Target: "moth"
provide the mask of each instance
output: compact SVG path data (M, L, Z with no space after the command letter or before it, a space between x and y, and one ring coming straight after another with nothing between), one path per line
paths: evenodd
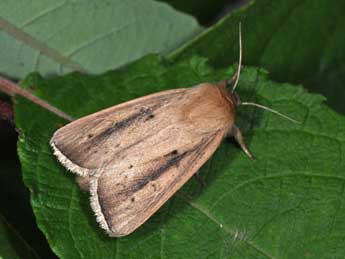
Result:
M232 80L224 80L217 83L202 83L194 87L163 91L117 105L76 120L57 130L51 139L50 143L59 161L68 169L79 176L78 182L90 191L91 206L101 227L112 237L120 237L130 234L147 220L179 189L191 178L212 155L226 136L233 136L245 153L252 159L255 159L244 143L241 132L235 124L236 108L240 105L255 105L272 111L290 119L290 118L266 107L253 103L242 103L235 91L240 75L242 56L242 42L240 29L240 53L238 70ZM232 90L228 92L227 87L233 84Z

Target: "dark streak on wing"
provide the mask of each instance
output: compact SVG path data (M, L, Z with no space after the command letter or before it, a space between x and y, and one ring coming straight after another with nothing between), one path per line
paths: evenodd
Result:
M178 98L185 96L190 89L180 89L147 96L142 99L131 101L122 105L112 107L89 116L88 120L80 121L76 124L73 122L67 126L60 129L55 133L51 141L60 152L74 164L82 168L91 169L96 169L105 165L99 165L100 161L95 161L94 156L99 148L103 147L105 151L109 150L109 146L111 146L111 151L118 150L118 146L113 147L110 145L102 146L115 135L121 137L121 134L129 128L135 127L141 123L151 123L158 113L157 110L174 102ZM118 113L123 114L120 119L117 115L112 120L113 114ZM95 133L91 132L93 128L96 128ZM109 127L106 125L113 120ZM106 124L102 125L105 121L109 121Z
M193 150L188 150L178 155L173 155L172 152L166 155L167 156L171 155L172 153L173 157L169 158L166 162L159 167L150 174L137 181L129 188L115 194L118 195L122 195L125 197L129 197L133 195L133 194L143 188L152 181L157 179L166 172L173 166L175 165L177 166L180 161L191 152L196 148L191 149ZM107 223L110 220L112 215L111 210L108 210L104 207L108 206L101 202L100 201L100 206L106 221Z
M163 164L148 175L139 180L130 188L124 191L125 195L130 195L138 191L147 185L148 183L157 179L165 172L169 170L170 168L174 166L178 166L178 164L185 156L191 152L192 151L186 151L181 154L175 156L169 159Z
M139 112L135 113L124 119L115 123L113 126L107 128L100 133L96 135L91 134L87 135L91 142L84 144L83 150L88 152L92 146L99 146L111 136L115 133L125 129L130 126L136 121L140 119L151 115L153 111L163 104L157 104L153 106L148 108L141 108ZM83 167L77 161L76 155L78 158L80 150L72 149L68 149L66 145L65 147L63 142L59 143L55 143L56 147L67 157L72 160L74 164ZM134 145L139 143L140 141L128 147L129 148ZM90 157L93 154L89 154Z
M167 154L162 157L167 158L164 163L160 165L157 169L150 171L146 177L144 176L141 180L134 183L129 188L114 194L116 196L123 196L123 198L128 198L133 197L133 194L143 188L152 181L156 180L165 173L169 171L170 168L174 166L178 166L179 162L190 155L194 156L189 160L187 166L183 169L186 171L190 170L190 168L194 166L196 161L203 155L205 150L214 139L219 133L219 130L211 134L202 138L200 142L196 144L193 148L187 150L180 154L179 155L177 150L174 150ZM107 207L112 206L104 200L100 200L100 206L104 216L106 222L110 222L113 215L112 210L108 210ZM163 196L166 195L166 191L161 191L156 197L145 202L145 206L144 210L152 208L156 203L160 201ZM179 182L180 182L182 177L184 177L183 173L177 175L173 181L169 185L164 187L164 189L169 190ZM122 210L115 213L119 214L123 213L123 210L127 210L127 207Z
M145 122L149 120L154 118L156 116L153 114L148 115L150 116L146 116L148 117L144 120Z
M142 108L139 112L132 115L128 117L121 121L116 122L113 126L106 129L102 132L96 136L94 137L93 142L100 142L104 140L114 133L118 131L122 130L128 127L137 120L147 115L152 113L153 109L158 107L154 107L150 108Z
M194 148L190 151L191 153L194 151L196 152L196 156L192 159L190 160L187 168L185 168L186 172L190 167L194 165L194 162L198 160L203 154L205 149L214 139L219 132L220 131L218 131L213 134L213 135L203 139L202 140L199 144L197 144L195 148ZM158 202L161 198L161 197L165 195L165 192L161 192L156 198L149 202L149 204L146 204L146 208L153 206L153 204ZM180 181L183 176L181 173L179 176L175 178L175 179L170 185L165 188L167 189L171 189L174 185Z
M178 163L188 155L196 151L198 156L192 161L194 162L200 155L200 149L202 149L210 143L212 142L216 134L212 135L214 136L204 138L196 145L192 148L183 152L184 153L178 154L178 150L174 150L163 157L170 157L156 169L150 172L144 177L136 182L128 189L117 194L124 195L128 196L133 194L141 189L147 185L148 183L157 179L166 172L173 166L178 166ZM191 166L194 163L190 163Z

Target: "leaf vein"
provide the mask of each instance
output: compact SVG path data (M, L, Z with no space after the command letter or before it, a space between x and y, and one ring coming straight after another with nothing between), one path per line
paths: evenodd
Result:
M22 29L23 27L27 27L29 26L35 22L39 19L57 10L66 4L66 1L63 1L62 3L45 10L43 10L43 12L33 17L32 18L21 25Z
M204 215L208 218L218 226L222 226L220 229L233 236L233 237L237 237L238 235L238 231L234 231L231 229L226 225L222 223L207 209L195 203L183 196L179 195L180 198L187 203L193 208L195 209ZM253 248L260 253L268 258L273 259L274 257L260 247L255 244L251 241L246 239L240 239L249 246Z

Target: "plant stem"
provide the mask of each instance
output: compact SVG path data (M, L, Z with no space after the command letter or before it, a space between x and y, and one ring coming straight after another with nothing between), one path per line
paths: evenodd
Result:
M17 94L48 110L57 115L69 121L75 120L74 119L74 118L58 109L47 102L35 96L28 91L23 89L13 82L10 81L0 76L0 91L2 91L11 96L13 96Z

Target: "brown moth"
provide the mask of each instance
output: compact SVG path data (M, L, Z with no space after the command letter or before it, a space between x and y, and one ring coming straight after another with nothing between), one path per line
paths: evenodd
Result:
M120 104L87 116L72 122L56 131L50 142L58 159L65 167L79 176L79 182L83 188L89 188L91 196L91 206L101 227L112 237L118 237L130 234L152 216L185 182L189 180L212 155L225 137L229 135L233 136L244 151L250 158L254 158L244 144L241 132L235 124L236 107L240 104L262 106L251 103L241 103L239 97L234 91L238 82L241 66L242 53L241 34L240 30L240 55L238 71L233 79L221 81L217 83L203 83L193 87L165 91L153 94ZM235 81L231 93L226 87ZM268 108L264 107L269 110L278 113Z

